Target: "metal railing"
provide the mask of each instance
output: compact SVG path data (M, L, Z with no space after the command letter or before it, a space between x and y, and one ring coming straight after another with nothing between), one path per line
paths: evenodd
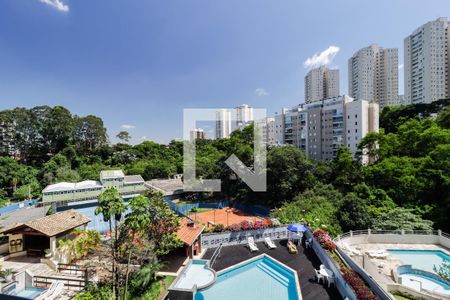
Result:
M64 277L42 276L34 276L33 279L33 286L35 287L48 288L53 282L58 281L64 283L64 288L66 289L83 290L87 285L87 280L85 279L81 279Z
M57 267L57 271L59 272L66 271L71 274L80 275L83 279L87 278L87 269L79 265L73 264L65 264L59 263Z
M445 238L450 239L450 235L440 230L381 230L368 229L364 230L360 230L350 231L340 235L335 238L334 241L339 241L351 237L365 235L387 234L394 235L430 235L441 236Z

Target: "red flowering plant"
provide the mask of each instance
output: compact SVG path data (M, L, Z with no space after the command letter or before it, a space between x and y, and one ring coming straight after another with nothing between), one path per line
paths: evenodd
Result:
M328 231L318 228L313 233L313 235L320 244L324 249L330 251L334 251L336 248L336 246L334 242L330 236L329 235Z
M352 270L346 268L342 268L341 270L343 278L345 279L348 284L352 287L355 292L357 299L366 300L380 300L365 283L361 277L355 272Z
M242 230L252 230L253 228L253 224L250 222L246 220L245 220L241 222L240 225Z
M253 225L253 229L256 230L264 229L268 227L267 226L263 221L256 221Z

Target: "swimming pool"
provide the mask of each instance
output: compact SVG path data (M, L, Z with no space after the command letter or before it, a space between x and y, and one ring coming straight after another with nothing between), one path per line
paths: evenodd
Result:
M429 272L434 272L434 266L438 267L440 265L444 262L450 263L450 256L442 251L436 250L388 250L389 253L396 258L402 261L404 264L409 265L416 269L420 269Z
M185 269L178 280L174 283L173 288L177 289L188 290L193 289L196 285L197 289L201 289L206 287L212 284L216 279L216 275L214 271L208 267L208 261L204 260L193 260Z
M35 298L45 291L45 289L39 288L25 288L25 289L21 291L16 293L15 295L24 298L29 299L33 299Z
M219 272L215 283L210 287L206 289L198 291L195 295L195 300L222 300L235 299L258 300L297 300L301 299L298 284L298 280L295 271L282 265L282 264L266 255L262 255L239 264Z

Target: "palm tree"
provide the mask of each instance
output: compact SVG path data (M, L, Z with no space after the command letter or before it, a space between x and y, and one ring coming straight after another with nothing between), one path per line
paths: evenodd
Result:
M112 280L113 292L115 299L119 299L120 297L118 282L119 282L119 274L117 268L116 262L119 245L118 240L118 223L121 219L123 214L127 208L118 192L115 188L109 188L102 193L99 198L99 204L95 211L95 215L102 214L105 222L108 222L109 226L110 232L114 232L114 236L111 245L111 251L113 260L112 263ZM112 226L114 221L114 227Z
M129 204L131 211L127 216L124 223L126 230L131 233L131 243L129 243L128 252L128 258L126 270L126 276L124 294L123 298L126 300L127 298L127 294L129 275L129 267L131 260L134 244L136 242L136 238L142 236L149 227L151 223L150 215L147 213L150 207L150 203L148 198L144 196L140 195L135 197L130 200Z

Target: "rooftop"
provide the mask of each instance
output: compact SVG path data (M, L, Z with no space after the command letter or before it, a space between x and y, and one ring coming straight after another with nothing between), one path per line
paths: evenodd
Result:
M40 207L36 207L26 208L19 209L9 213L2 214L0 218L0 227L7 227L12 226L18 224L25 223L37 219L41 218L46 216L50 206L44 206Z
M101 179L116 178L121 178L125 177L125 176L122 170L104 170L100 172L100 177Z
M181 221L180 226L177 232L177 236L187 245L192 245L200 234L204 231L204 226L200 224L193 222L187 218L182 218ZM193 224L194 225L190 225L188 224Z
M62 182L54 184L49 185L43 189L42 193L51 192L66 191L79 189L98 188L102 188L102 186L99 181L90 180L86 180L81 182L76 183Z
M220 254L216 260L213 269L219 271L226 268L246 260L264 253L283 263L297 272L302 296L303 300L342 299L337 289L333 286L330 288L318 283L315 279L315 273L314 269L319 269L321 262L317 257L313 250L306 250L300 245L298 254L290 254L286 247L287 240L278 240L273 242L277 245L276 249L269 249L261 242L256 244L260 250L252 253L245 245L227 246L222 248ZM209 248L202 259L210 259L216 248Z
M73 209L57 213L17 225L4 231L5 234L10 233L23 228L27 227L40 232L49 237L58 235L86 224L90 222L91 220L82 214Z
M141 175L129 175L124 177L124 183L128 184L133 183L144 183L144 180Z
M157 190L162 192L164 195L168 195L179 194L183 192L183 182L181 178L174 178L170 179L153 179L149 181L145 182L149 187Z

